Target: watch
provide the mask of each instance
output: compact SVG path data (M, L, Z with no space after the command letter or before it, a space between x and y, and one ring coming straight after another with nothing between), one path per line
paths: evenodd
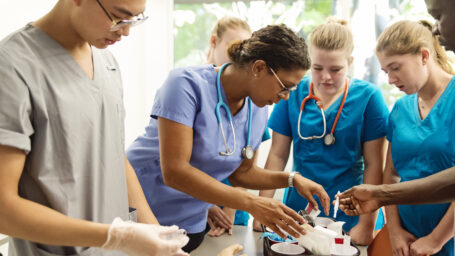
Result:
M288 179L288 187L294 187L294 181L293 183L294 176L295 176L297 172L290 172Z

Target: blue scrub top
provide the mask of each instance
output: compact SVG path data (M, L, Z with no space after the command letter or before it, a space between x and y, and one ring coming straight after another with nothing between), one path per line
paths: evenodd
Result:
M394 166L402 181L407 181L426 177L443 170L455 166L455 125L455 120L452 115L455 105L455 80L453 77L445 90L424 120L420 119L417 94L407 95L397 101L390 115L389 127L387 137L392 146L391 151ZM406 205L399 205L398 208L403 227L417 237L422 237L430 234L446 213L451 204ZM452 238L437 255L454 255L454 243Z
M236 210L235 214L234 225L237 225L248 226L249 217L249 213L241 210ZM271 137L270 133L268 128L266 128L264 133L262 137L262 142L263 142L270 139ZM227 185L231 186L230 181L229 183L228 179L226 179L221 182Z
M310 140L302 140L298 135L297 128L301 102L308 94L311 77L307 76L299 84L297 90L290 93L289 101L282 101L276 105L271 115L268 125L273 131L292 138L293 144L293 170L297 171L304 176L322 185L332 200L338 190L343 191L353 186L363 183L363 173L364 169L362 147L365 142L386 136L388 117L388 110L381 92L378 87L366 81L351 79L348 94L334 133L336 140L335 145L325 146L322 139ZM301 119L300 133L305 137L322 134L323 129L322 116L314 100L310 100L306 104ZM308 202L293 188L287 188L283 199L284 203L295 210L304 209ZM342 93L339 98L325 111L327 123L327 132L329 134L343 97ZM358 217L346 216L342 211L338 211L336 220L346 222L344 229L348 231L358 223ZM333 218L333 207L331 207L329 216Z
M193 129L193 146L190 164L219 181L227 178L237 169L242 162L241 150L246 145L248 125L248 104L244 104L242 108L236 115L232 117L237 141L235 152L232 156L220 156L219 152L225 151L225 147L215 113L215 107L218 102L216 84L216 74L213 65L197 66L177 69L172 71L162 87L157 92L151 115L151 119L144 135L138 137L127 150L127 156L136 172L148 202L161 225L176 225L187 230L188 234L201 232L206 228L207 211L211 204L199 200L167 186L163 182L160 163L157 117L162 117L183 124ZM255 149L259 146L266 127L268 114L266 108L260 108L252 104L251 146ZM233 142L232 132L224 110L221 110L221 118L228 145L232 148ZM221 84L222 98L227 103L225 92Z

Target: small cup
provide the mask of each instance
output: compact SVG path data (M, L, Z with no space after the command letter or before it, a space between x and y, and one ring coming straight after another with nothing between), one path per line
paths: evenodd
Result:
M298 255L302 255L305 251L306 250L302 247L296 244L289 243L285 243L281 242L283 243L278 243L271 245L271 249L274 254L275 255L279 256Z

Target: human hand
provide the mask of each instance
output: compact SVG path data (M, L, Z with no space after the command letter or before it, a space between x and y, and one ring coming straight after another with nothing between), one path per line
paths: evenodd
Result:
M415 236L402 228L403 227L397 227L393 228L390 225L389 230L389 236L391 244L392 250L394 256L409 256L410 254L410 246L413 242L417 240Z
M444 244L440 244L442 243L433 238L430 233L430 235L425 236L418 239L411 244L410 249L410 255L413 256L420 256L431 255L435 254L441 250Z
M340 198L339 203L339 208L346 214L350 216L368 213L375 211L382 206L379 200L378 196L376 196L379 186L367 184L363 184L361 185L355 186L346 191L345 190L342 194L335 196Z
M253 222L253 231L261 232L263 231L261 225L261 224L258 220L254 219Z
M329 216L330 206L330 199L328 195L324 189L321 185L310 180L300 175L294 175L294 186L301 195L308 200L311 205L313 205L314 209L319 209L318 204L312 195L317 195L326 215Z
M368 226L361 223L359 223L353 227L349 232L351 239L355 244L360 245L366 246L370 244L373 240L374 238L373 234L374 230L374 228Z
M223 209L215 205L209 209L208 214L208 218L214 223L218 226L228 230L228 229L232 229L234 218L228 214L227 213L233 214L227 210L227 211L224 210L226 207ZM234 211L234 217L235 215L235 209Z
M257 196L254 200L249 211L257 221L263 224L271 229L277 234L285 240L288 236L283 232L286 232L290 235L297 238L301 234L305 234L305 230L298 223L305 223L303 217L298 214L292 209L277 200L270 198Z
M209 218L208 217L208 222L210 227L210 231L206 234L212 237L216 237L220 236L226 232L230 235L232 235L232 226L233 228L232 224L229 229L227 229L221 226L220 225L219 223L215 222ZM233 223L235 219L235 216L236 210L228 207L224 207L222 210L223 214L227 217L229 222Z
M217 256L235 256L235 255L243 250L243 246L242 246L239 244L234 244L222 250ZM241 256L248 256L245 254L241 254L243 255L238 255Z
M107 242L101 247L105 250L119 250L124 252L131 256L189 256L180 249L188 243L189 239L184 230L180 229L176 226L162 226L154 224L150 224L136 223L127 221L123 221L119 218L115 218L109 228Z

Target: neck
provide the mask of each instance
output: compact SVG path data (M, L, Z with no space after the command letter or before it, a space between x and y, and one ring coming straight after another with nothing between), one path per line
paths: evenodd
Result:
M40 29L63 46L66 49L70 52L76 52L80 50L88 50L89 44L84 40L81 37L75 30L72 24L70 17L70 11L72 6L72 1L58 1L57 3L51 11L43 17L36 21L31 24Z
M228 65L223 71L221 75L221 82L223 86L226 96L228 103L227 103L234 116L243 105L245 99L249 94L246 86L245 86L248 82L248 74L243 70L236 68L232 65Z
M427 83L418 91L418 95L421 100L426 101L431 101L435 98L439 98L439 97L445 89L448 84L452 78L452 75L447 73L441 68L439 67L433 67L429 72L429 77Z
M322 90L318 90L317 86L313 86L313 91L314 95L320 99L323 105L324 109L327 109L343 92L344 94L345 88L345 84L344 84L335 92L337 93L327 93L326 91Z

